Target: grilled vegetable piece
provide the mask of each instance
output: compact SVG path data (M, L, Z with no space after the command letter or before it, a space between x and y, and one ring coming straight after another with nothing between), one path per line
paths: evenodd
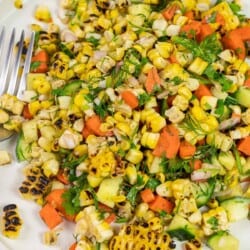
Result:
M2 226L2 231L3 235L9 238L11 238L13 239L18 237L22 226L22 220L19 215L18 210L18 208L16 204L10 204L3 207Z
M239 243L238 239L237 239L226 231L221 231L219 232L214 234L209 237L208 242L208 246L213 250L229 250L227 249L234 250L238 250L239 248Z
M240 87L236 93L236 98L239 104L243 106L243 107L250 108L250 90L249 88L241 87Z
M24 161L29 160L31 156L30 155L30 144L26 142L26 139L25 141L24 136L22 132L20 132L18 136L16 147L16 156L19 162Z
M49 178L45 176L41 167L31 165L25 170L26 179L24 180L19 188L19 190L22 196L26 199L30 199L35 201L39 204L43 202L43 197L47 194L50 187L51 182Z
M177 214L173 217L173 218L167 230L168 234L172 237L175 237L181 241L186 240L194 239L198 234L197 229L195 225L190 223L190 222L181 216Z
M228 217L229 221L234 222L243 219L247 218L249 211L250 199L245 197L234 197L225 200L221 202L220 206L224 208L226 210Z

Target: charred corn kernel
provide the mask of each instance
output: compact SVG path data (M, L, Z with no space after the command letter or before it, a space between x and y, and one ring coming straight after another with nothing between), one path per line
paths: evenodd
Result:
M183 111L187 110L189 106L189 102L186 98L181 95L176 95L176 96L173 101L173 106L175 106L181 110L182 111Z
M14 239L18 237L22 226L22 220L19 214L18 208L16 204L9 204L3 207L3 212L1 220L2 227L2 231L3 235L9 238Z
M103 15L101 15L98 19L97 21L97 25L102 28L102 29L107 30L111 27L112 23L112 22Z
M116 63L115 62L111 57L107 56L105 56L101 61L97 62L96 67L103 73L107 73L110 69L114 67Z
M175 179L171 184L172 193L175 199L183 199L185 197L189 197L192 193L192 187L190 181L187 179Z
M86 190L82 190L80 193L79 199L81 207L82 206L88 206L94 204L94 201L92 196L90 192Z
M190 100L192 97L192 93L188 87L184 86L180 86L178 89L178 94L182 96L188 100Z
M146 57L147 50L145 50L145 48L140 44L134 44L133 47L135 49L140 53L142 57Z
M9 119L10 118L8 113L2 109L0 107L0 124L6 123Z
M50 23L48 22L52 22L52 18L51 13L48 7L44 5L39 5L35 10L35 18L40 21Z
M70 24L72 25L69 25L70 30L79 38L83 38L85 37L85 33L81 27L79 25L75 24Z
M202 214L202 219L203 225L202 227L205 234L206 235L210 235L215 232L222 230L227 230L229 225L227 217L227 213L226 213L225 209L219 206L220 207L218 207L214 209L210 209L209 211ZM214 221L214 223L211 223L211 221Z
M193 55L191 53L187 52L180 51L176 51L175 55L176 59L181 66L184 67L191 63L193 59Z
M46 232L43 234L43 243L48 246L52 246L56 245L58 238L59 233L55 230L51 230Z
M146 212L148 211L149 207L150 206L146 203L141 203L136 207L135 214L138 218L142 218L144 217Z
M73 67L74 74L75 73L79 75L83 74L85 72L86 66L85 64L81 63L79 64L75 64Z
M127 20L124 18L121 19L120 17L119 21L120 22L118 22L113 26L113 30L116 35L122 34L125 30L127 25Z
M230 137L218 131L215 131L215 132L208 134L206 138L206 142L210 145L214 145L216 148L220 149L224 152L226 152L230 150L233 144L233 139Z
M208 16L215 12L217 12L221 14L225 20L225 25L222 27L227 31L229 31L234 29L237 28L240 22L238 17L235 15L234 14L227 1L224 1L220 3L211 8L207 11L205 11L202 13L202 17Z
M227 62L231 64L235 62L237 59L237 57L234 51L235 50L231 50L227 49L225 50L224 50L220 53L218 55L220 58Z
M34 101L28 104L29 110L29 111L33 116L41 109L41 105L39 101L37 100L35 101Z
M167 66L163 69L161 73L161 77L164 79L172 79L176 77L177 77L184 81L184 80L188 79L189 76L185 71L182 66L176 63L171 63L173 64L167 64Z
M140 151L136 149L130 149L126 155L125 157L126 159L127 160L132 163L135 164L137 164L141 162L143 158L143 153Z
M87 177L88 182L91 187L95 188L99 186L103 179L103 177L99 177L89 174Z
M240 59L238 59L234 62L233 66L234 65L236 69L238 69L239 72L244 74L249 70L249 66L248 63L247 63L244 61Z
M23 6L23 1L21 0L16 0L14 1L14 5L17 9L21 9Z
M50 160L49 160L43 163L42 167L43 169L43 173L44 171L45 176L49 177L57 175L57 174L59 170L59 162L57 160L53 159L52 159Z
M114 51L109 52L108 54L110 57L116 61L121 61L123 58L125 53L125 49L123 48L116 48L116 50Z
M196 119L198 121L202 121L206 119L207 117L207 115L205 111L199 106L196 105L192 107L190 111L191 113L195 120Z
M122 122L118 122L120 123L117 123L115 127L121 132L122 132L122 134L129 136L131 135L132 131L128 123Z
M11 157L9 153L10 152L8 152L4 150L0 150L0 166L11 163Z
M160 136L160 134L158 133L147 132L143 133L143 134L141 138L141 145L148 148L153 149L156 147L158 140Z
M217 104L218 98L217 98L213 96L203 96L200 100L200 105L202 109L207 110L211 110L216 108Z
M173 44L169 42L157 42L155 46L156 50L159 52L160 56L161 56L166 59L169 58L174 48Z
M206 68L207 68L208 64L209 63L205 61L198 57L196 57L190 65L189 64L188 70L199 75L202 75Z
M166 181L168 182L165 182L161 184L156 187L156 193L161 196L164 197L171 197L173 196L172 189L172 182L170 181Z
M166 117L173 123L180 123L185 118L185 114L177 107L176 106L172 106L172 107L166 110L165 113Z
M132 164L130 164L126 167L125 172L127 177L130 184L133 185L136 183L137 179L137 171L136 167Z

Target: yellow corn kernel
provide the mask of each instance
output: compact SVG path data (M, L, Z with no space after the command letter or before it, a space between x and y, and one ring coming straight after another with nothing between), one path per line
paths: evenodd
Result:
M135 164L137 164L141 162L143 158L143 153L140 151L136 149L130 149L126 155L125 157L126 159L127 160L132 163Z
M23 6L23 1L21 0L16 0L14 1L14 5L17 9L21 9Z
M80 205L83 206L88 206L94 204L94 201L91 195L88 191L84 190L83 189L80 193L79 197Z
M133 48L138 51L141 55L142 57L146 57L146 54L147 50L145 50L145 48L140 44L137 44L133 45Z
M103 15L102 15L98 18L97 22L98 26L105 30L108 30L111 26L112 24L110 20L108 19Z
M127 140L122 140L120 144L119 143L119 148L122 150L126 151L130 149L131 145L129 141Z
M57 160L53 159L52 159L50 160L49 160L43 163L42 167L44 174L48 177L54 176L57 175L57 174L59 170L59 162Z
M186 11L193 10L195 9L196 5L196 0L182 0L182 3L185 8Z
M202 75L203 71L204 72L208 65L208 62L207 62L202 59L198 57L196 57L193 62L189 65L188 70L199 75Z
M180 95L176 95L176 96L173 101L173 106L177 107L178 109L179 107L179 110L183 111L187 110L189 106L189 102L184 96Z
M114 114L114 119L119 122L127 122L126 117L121 113L123 112L119 112L119 111Z
M237 68L239 72L244 74L249 70L249 66L248 63L240 59L237 59L234 63L235 68Z
M35 18L40 21L49 23L50 22L52 21L51 13L48 7L44 5L40 5L36 8L35 13Z
M53 103L51 102L53 101L47 100L43 101L40 102L42 110L43 109L47 109L52 106Z
M148 210L149 210L149 205L146 203L140 203L136 208L135 213L138 218L143 218Z
M103 179L103 177L99 177L89 174L87 177L88 182L91 187L95 188L99 186Z
M127 177L130 184L133 185L136 183L137 179L137 171L136 167L132 164L130 164L126 167L125 172L125 173Z
M38 88L36 89L39 94L48 94L51 90L51 86L49 82L48 81L47 81L40 82L40 85L36 87Z
M121 61L123 59L125 52L125 48L116 48L116 50L114 51L109 52L108 55L113 59L116 61Z
M217 98L213 96L202 96L202 98L200 100L200 105L202 109L207 110L214 110L212 109L216 108L218 98Z
M29 110L29 111L32 115L33 117L41 108L40 102L37 100L35 101L34 101L28 104Z
M80 157L88 153L88 148L86 144L79 144L81 145L77 145L74 149L74 155L76 155L76 156Z
M73 67L74 74L75 73L80 75L83 74L86 68L86 65L82 63L78 64L75 64Z
M216 118L217 117L212 116L214 115L209 115L206 120L206 124L209 126L210 130L211 131L216 130L219 126L219 124Z
M145 147L147 147L151 149L154 149L156 146L159 139L160 135L159 133L146 132L144 133L143 134L141 138L141 145Z
M125 28L127 24L127 20L125 18L121 19L120 17L119 21L120 22L118 22L113 26L113 30L116 35L118 35L124 32L124 28Z
M116 127L119 131L128 136L130 136L132 131L128 123L122 122L120 122L116 124Z
M156 49L162 57L166 59L169 58L174 48L174 45L172 43L168 42L157 42L155 46Z
M195 120L196 119L198 121L202 121L206 119L207 117L207 115L205 111L199 106L196 105L192 107L190 111L191 111L191 113Z
M197 134L193 131L189 131L185 133L184 136L185 140L193 145L195 145L197 143L198 139L198 138Z
M188 87L184 86L180 86L177 91L178 94L184 97L188 100L190 100L192 97L192 93Z

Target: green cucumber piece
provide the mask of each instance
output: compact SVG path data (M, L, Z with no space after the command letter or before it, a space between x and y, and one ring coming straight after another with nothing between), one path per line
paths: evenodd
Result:
M239 104L243 106L243 107L250 108L250 88L242 87L240 87L236 93L235 96Z
M70 82L63 86L63 87L55 89L52 92L52 94L56 96L71 96L77 92L81 87L83 82L82 80L76 80L71 82Z
M31 144L26 142L24 138L24 136L22 132L18 135L16 147L16 156L18 161L20 162L28 160L31 158L30 152L31 146Z

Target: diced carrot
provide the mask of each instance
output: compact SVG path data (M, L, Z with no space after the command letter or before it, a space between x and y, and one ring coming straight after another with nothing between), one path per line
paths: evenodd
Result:
M85 138L86 139L89 135L93 134L91 130L85 126L84 127L82 131L82 135L84 139Z
M62 222L62 218L58 212L56 210L50 203L46 203L39 212L40 216L47 225L50 228L48 229L52 229L54 228Z
M76 242L72 244L69 248L69 250L75 250L77 246L77 243Z
M172 53L168 59L170 62L170 63L175 64L173 63L179 64L179 63L175 55L173 54Z
M193 20L192 20L186 24L182 26L181 31L182 32L186 33L188 37L195 37L199 34L201 30L202 22Z
M194 156L194 155L196 151L196 147L188 142L184 140L182 141L181 141L179 150L179 154L180 158L184 159L189 158L193 156Z
M31 72L36 73L44 73L48 72L49 55L48 54L45 50L40 50L39 52L32 57L31 62L32 62L31 67L33 64L33 69L32 67Z
M165 9L162 13L162 14L166 20L171 20L174 16L176 11L180 8L178 4L173 4L171 5Z
M244 60L246 56L246 49L244 43L244 41L238 36L234 36L230 33L226 35L221 39L224 49L231 49L235 51L239 58Z
M197 170L201 168L202 164L202 161L199 159L195 159L194 161L190 162L191 164L191 168L192 166L193 170Z
M242 39L244 41L250 40L250 26L243 26L245 27L240 27L231 31L230 30L230 35L233 37L238 37Z
M25 119L32 119L33 117L34 116L30 113L29 109L29 105L27 104L25 104L23 110L22 114Z
M250 136L248 136L244 138L240 140L240 141L237 146L237 149L244 154L248 156L250 156Z
M111 210L113 209L104 204L99 202L98 205L98 210L104 212L112 213L113 210Z
M160 84L161 82L161 80L159 76L156 68L154 67L153 67L149 70L145 84L146 91L149 93L150 93L154 90L155 86Z
M64 200L63 199L62 195L64 194L66 190L64 189L54 189L46 196L45 200L49 203L55 208L60 211L64 210L63 209L63 205L62 205Z
M154 211L157 212L166 211L164 212L171 213L173 211L174 205L172 202L167 199L162 197L158 195L157 195L155 199L150 203L149 204L149 208Z
M212 96L212 94L208 86L204 84L200 84L198 88L194 93L194 94L199 100L204 96Z
M221 25L219 26L224 26L225 24L225 20L223 16L218 12L216 12L216 16L215 21L217 23Z
M180 143L179 132L177 128L172 124L170 124L163 128L161 132L160 137L157 143L156 147L153 151L153 155L160 157L165 156L166 156L166 158L170 159L174 158L177 154L179 149Z
M66 185L69 184L68 176L65 172L64 170L60 169L57 175L56 176L57 179L62 183Z
M193 20L195 19L194 11L190 10L186 12L185 11L184 17L185 15L188 19Z
M141 200L142 198L143 202L148 203L152 202L155 198L155 196L152 190L148 188L144 189L144 190L140 192Z
M245 86L249 88L250 88L250 78L249 78L245 80L244 85Z
M87 128L90 132L92 134L94 134L98 136L105 136L106 134L106 133L101 131L100 128L101 124L101 120L99 116L98 115L94 115L92 116L86 120L86 124L85 124Z
M125 90L121 92L121 96L122 98L125 102L127 104L133 109L137 108L139 106L139 102L137 97L133 92L128 90Z
M109 224L110 224L116 220L116 214L115 213L111 213L107 218L106 217L104 221L108 223Z
M200 32L197 34L196 38L198 42L200 42L206 38L204 37L208 37L207 36L212 34L214 32L210 24L206 23L203 23L200 28Z

